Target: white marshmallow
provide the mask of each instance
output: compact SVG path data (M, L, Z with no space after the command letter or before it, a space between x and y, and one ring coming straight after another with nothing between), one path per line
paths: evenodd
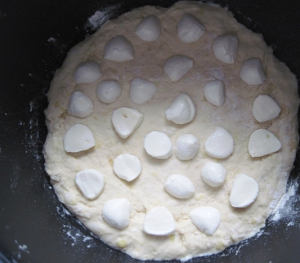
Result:
M274 134L265 129L258 129L251 134L248 144L248 150L251 156L254 157L261 157L269 154L274 153L280 150L282 146L281 142L278 139Z
M204 207L199 207L194 209L190 211L189 216L193 224L202 232L207 235L212 236L215 232L219 226L221 219L219 211L216 208L208 206L202 206Z
M175 55L167 60L164 65L164 71L165 73L172 82L175 82L182 78L183 76L187 74L189 70L193 67L193 60L190 58L183 55Z
M155 158L160 159L168 159L172 154L172 143L170 139L166 134L161 132L153 131L146 135L145 139L144 140L144 148L149 155Z
M79 124L75 124L67 131L64 137L64 148L66 152L78 152L86 150L91 148L95 146L95 141L92 133L90 129L87 127L83 125Z
M266 78L261 60L257 58L251 58L247 60L243 62L243 63L240 70L240 76L241 78L246 84L251 85L259 85L263 83Z
M277 103L270 97L266 95L259 95L255 100L253 104L253 114L255 118L258 122L263 122L271 120L279 116L281 110Z
M153 235L160 236L164 236L172 234L175 230L176 228L174 219L171 213L166 208L162 206L158 206L149 211L146 215L143 226L143 231L148 234Z
M130 94L130 98L134 103L138 104L142 104L152 99L156 91L156 86L152 82L145 80L141 78L136 78L131 81Z
M104 51L104 58L110 60L118 62L122 62L127 61L134 59L134 50L132 45L130 41L126 38L123 36L119 35L110 39L105 46Z
M204 89L205 98L212 104L219 107L224 104L225 98L224 85L223 81L219 80L212 80L214 81L210 81L205 84Z
M103 191L104 185L104 178L103 174L96 170L92 169L88 169L81 171L76 174L75 181L77 186L81 192L87 199L92 200L99 196L102 191Z
M178 159L183 160L190 160L194 158L197 154L199 150L199 142L197 138L194 135L190 134L184 134L177 139L175 145L175 153Z
M142 170L142 166L140 161L136 156L129 154L120 154L114 161L113 167L114 171L118 177L125 180L129 182L133 180L139 176Z
M188 94L182 93L177 96L170 105L165 111L166 118L171 121L172 121L177 124L185 124L190 122L195 118L196 114L196 108L193 102L189 96Z
M102 82L98 84L96 91L98 99L102 102L107 104L111 103L115 101L120 97L122 90L120 85L117 81L109 80L105 80L107 81L102 81Z
M229 157L232 154L234 146L232 137L225 129L221 127L217 127L212 133L206 141L205 144L205 152L210 156L215 158L222 159Z
M164 187L167 192L171 195L179 199L187 199L193 196L195 192L195 189L192 182L186 177L182 175L178 174L173 174L169 176L165 182Z
M205 32L205 28L201 22L191 14L185 13L181 18L178 24L177 29L177 33L179 38L182 42L189 43L193 42L201 38Z
M233 185L230 195L229 200L231 204L231 206L238 208L243 208L248 206L254 202L258 195L259 191L259 187L256 181L252 178L244 174L239 174L235 179Z
M73 77L76 83L80 84L91 83L98 79L102 76L101 70L99 64L93 61L85 61L87 62L80 63L76 68L73 74Z
M111 226L118 229L124 229L128 226L130 222L131 204L127 199L123 198L115 198L117 199L112 199L108 201L106 201L103 207L102 212L102 216L105 221Z
M121 107L114 111L113 110L112 119L112 123L118 135L122 138L126 138L130 136L141 124L143 120L143 114L142 114L138 111L134 109L125 107Z
M69 99L67 110L67 113L72 116L77 117L84 118L90 116L93 112L93 103L89 97L82 92L80 91L74 91L71 95Z
M215 38L213 42L213 51L216 58L222 62L228 64L233 64L235 61L237 56L238 48L238 39L236 35L232 34L224 34L226 35L221 35Z
M205 164L201 171L202 180L207 184L212 187L218 187L222 185L224 183L226 175L226 170L221 164L214 162L209 162Z
M160 21L157 17L153 15L149 15L139 23L137 27L136 26L135 34L145 41L155 41L160 36L161 32L161 25Z

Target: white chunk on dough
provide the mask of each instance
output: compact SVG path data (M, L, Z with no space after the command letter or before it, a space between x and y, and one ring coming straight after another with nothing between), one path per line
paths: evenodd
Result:
M182 42L189 43L196 41L201 38L204 34L205 32L205 28L201 22L191 14L185 13L181 18L178 24L177 29L177 33L179 38Z
M199 150L199 141L194 135L190 134L184 134L177 139L175 145L175 153L178 159L183 160L190 160L194 158L197 154Z
M149 155L155 158L160 159L168 159L172 154L172 143L170 139L166 134L161 132L153 131L146 135L145 139L144 140L144 148Z
M103 174L96 170L92 169L87 169L77 173L75 179L76 184L79 189L86 199L93 200L98 197L103 190L105 182Z
M216 58L222 62L228 64L233 64L235 61L237 56L238 48L238 39L236 35L232 34L227 34L216 37L213 42L213 51Z
M175 230L176 229L175 222L175 221L171 213L166 208L162 206L158 206L149 211L146 215L143 226L143 231L148 234L153 235L160 236L164 236L172 234Z
M152 99L156 91L156 86L152 82L145 80L141 78L136 78L131 81L130 92L130 98L134 103L138 104L142 104Z
M90 116L93 112L93 103L89 97L82 92L80 91L74 91L71 95L69 99L67 110L67 113L72 116L76 117L83 118Z
M165 73L172 82L175 82L182 78L183 76L187 74L189 70L193 67L193 63L194 63L192 59L183 55L175 55L167 60L164 65L164 71Z
M224 159L228 157L232 154L234 146L233 139L231 135L223 128L221 127L217 127L212 133L206 141L205 144L205 151L209 156L220 159Z
M101 71L100 66L99 64L93 61L87 61L79 64L76 68L73 74L73 77L76 83L81 84L91 83L95 81L101 77L102 75Z
M194 209L190 211L189 216L192 222L199 230L205 234L210 236L214 235L215 231L216 231L220 224L221 219L219 211L216 208L208 206L202 206L204 207L199 207Z
M253 203L256 199L258 195L259 191L259 187L256 181L252 178L244 174L239 174L234 181L234 183L231 191L230 194L229 200L231 204L231 206L238 208L244 208L248 206Z
M269 131L265 129L259 129L255 131L250 135L250 136L248 144L248 150L251 156L254 157L261 157L269 154L274 153L280 150L282 146L281 142L278 139L274 134Z
M112 112L112 122L115 129L115 130L120 137L125 139L126 138L130 136L141 124L143 120L143 114L138 111L135 109L124 107L122 107Z
M171 121L172 121L177 124L185 124L190 122L195 118L196 114L196 108L191 98L187 94L183 93L177 96L170 105L165 111L166 118Z
M214 162L209 162L205 164L201 171L202 180L207 184L211 186L212 187L218 187L222 185L223 185L224 182L226 177L226 170L221 164Z
M161 24L159 19L154 15L150 15L148 16L140 22L136 28L135 33L138 36L143 40L148 42L157 40L159 37L161 33Z
M240 69L240 76L241 78L246 84L251 85L259 85L263 83L266 78L261 60L257 58L251 58L245 61L244 61Z
M134 50L132 45L130 41L126 38L123 36L119 35L110 39L105 46L104 51L104 58L110 60L118 62L122 62L127 61L134 59Z
M129 154L120 154L114 161L113 167L114 171L118 177L125 180L129 182L137 178L140 174L142 170L142 166L140 160L136 156Z
M112 103L117 100L120 96L122 91L120 84L116 81L111 80L107 80L100 83L99 83L96 89L97 96L100 101L107 104Z
M225 98L224 85L223 81L219 80L212 80L214 81L210 81L205 84L204 89L205 98L212 104L219 107L224 104Z
M103 207L102 212L102 216L105 221L111 226L118 229L124 229L129 225L130 221L131 208L131 204L127 199L123 198L115 198L117 199L112 199L108 201L106 201Z
M277 103L270 97L266 95L259 95L255 100L253 104L253 114L255 118L258 122L263 122L271 120L279 116L281 110Z
M69 129L67 131L64 137L64 148L66 152L78 152L82 151L87 150L95 146L95 142L94 137L90 129L84 125L80 124L75 124Z
M167 179L164 184L164 187L167 192L174 197L178 198L179 199L186 199L190 198L194 195L195 191L195 189L193 183L185 176L178 174L171 174Z

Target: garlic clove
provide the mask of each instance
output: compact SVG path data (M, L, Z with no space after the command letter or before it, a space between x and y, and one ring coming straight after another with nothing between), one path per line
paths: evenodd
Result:
M165 73L172 82L175 82L182 78L183 76L187 74L189 70L193 67L193 63L194 63L192 59L183 55L175 55L167 60L164 65L164 71Z
M92 133L90 129L84 125L79 124L75 124L67 131L64 137L64 148L66 152L78 152L82 151L87 150L95 146L95 141Z
M127 61L134 59L134 50L132 45L130 41L126 38L123 36L119 35L110 39L107 43L104 48L104 58L110 60L118 62L122 62Z
M185 124L190 122L195 118L196 114L196 108L193 102L189 96L188 94L182 93L177 96L170 105L165 111L166 118L171 121L172 121L177 124Z
M254 157L261 157L269 154L274 153L280 150L282 146L281 142L278 139L274 134L265 129L259 129L255 131L250 135L250 136L248 144L248 150L251 156Z
M121 107L114 111L113 110L112 119L112 123L115 129L115 130L120 137L125 139L126 138L130 136L141 124L143 120L143 116L140 112L135 109L125 107Z

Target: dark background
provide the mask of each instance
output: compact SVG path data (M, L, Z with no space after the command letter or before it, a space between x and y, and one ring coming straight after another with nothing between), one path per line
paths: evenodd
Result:
M168 7L176 1L166 1L152 0L128 1L64 0L32 0L28 1L16 0L1 0L0 5L0 172L0 262L63 263L76 262L80 263L109 262L115 263L132 262L139 262L120 252L108 247L90 233L71 215L67 213L56 197L45 172L42 148L47 133L43 111L47 106L46 94L55 70L60 67L69 49L84 38L89 33L93 32L90 28L86 28L87 19L98 10L102 10L106 7L118 4L111 17L115 17L135 7L146 5L158 5ZM300 1L263 1L215 0L211 2L220 4L233 12L237 20L255 32L262 33L268 45L272 46L275 56L288 65L299 81L300 75L300 29ZM269 263L300 262L300 218L294 220L294 225L287 225L287 221L282 220L277 223L269 221L262 235L232 247L217 255L193 259L192 263L209 262L265 262ZM298 153L290 183L298 181L300 157ZM300 214L300 201L294 198L292 216Z

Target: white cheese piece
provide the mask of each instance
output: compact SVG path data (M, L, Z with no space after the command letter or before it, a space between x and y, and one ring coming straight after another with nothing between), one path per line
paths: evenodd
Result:
M130 94L130 98L134 103L138 104L142 104L152 99L156 91L156 86L152 82L145 80L141 78L136 78L131 81Z
M140 160L136 156L129 154L120 154L114 161L113 167L114 171L118 177L125 180L129 182L133 180L139 176L142 170L142 166Z
M252 157L261 157L269 154L274 153L280 150L282 146L281 142L278 139L274 134L265 129L258 129L251 134L250 137L248 145L248 150L249 152Z
M233 64L235 61L237 56L238 48L238 39L236 35L232 34L224 34L226 35L221 35L215 38L213 42L213 51L216 58L222 62L228 64Z
M104 58L110 60L118 62L122 62L127 61L134 59L134 50L132 45L130 41L126 38L123 36L119 35L110 39L105 46L104 51Z
M183 160L190 160L194 158L197 154L199 150L199 142L197 138L194 135L190 134L184 134L177 139L175 145L175 153L178 159Z
M100 83L99 83L96 89L97 96L100 101L107 104L111 103L115 101L120 97L122 90L120 84L116 81L111 80L107 80Z
M135 109L125 107L121 107L113 112L112 117L112 123L118 135L122 138L126 138L130 136L141 124L143 120L143 114L138 111Z
M223 81L219 80L212 80L214 81L210 81L205 84L204 89L205 98L212 104L219 107L224 104L225 98L224 85Z
M143 226L143 231L148 234L153 235L160 236L164 236L172 234L175 230L176 228L174 219L171 213L166 208L162 206L158 206L149 211L146 215Z
M67 108L67 113L72 116L77 117L84 118L90 116L93 112L93 103L89 97L82 92L80 91L74 91L70 96Z
M146 135L146 136L144 140L144 148L149 155L155 158L160 159L168 159L172 154L172 143L170 139L165 133L154 131L153 131Z
M219 211L216 208L208 206L203 206L194 209L190 211L189 216L192 222L199 230L205 234L210 236L214 235L215 231L216 231L220 224L221 219Z
M87 169L77 173L75 179L76 184L79 189L86 199L92 200L99 196L99 194L103 191L104 185L104 178L103 174L96 170L92 169Z
M234 146L232 137L225 129L221 127L217 127L212 133L206 141L205 144L205 152L210 156L215 158L222 159L229 157L232 154Z
M201 22L191 14L185 13L181 18L178 24L177 29L177 33L179 38L182 42L189 43L196 41L201 38L204 34L205 32L205 28Z
M178 174L173 174L169 176L165 182L164 187L167 192L171 195L179 199L187 199L193 196L195 192L195 189L193 183L185 176Z
M104 220L111 226L118 229L124 229L129 225L130 221L131 208L131 204L127 199L123 198L116 198L105 202L105 203L102 210L102 215Z
M221 164L214 162L209 162L205 164L201 171L202 180L207 184L211 186L212 187L218 187L222 185L224 183L226 175L226 170Z
M135 34L145 41L155 41L160 36L161 32L161 25L160 21L157 17L153 15L149 15L139 23L137 27L136 26Z
M101 70L99 64L93 61L87 61L79 64L76 68L73 74L73 77L76 83L80 84L91 83L95 81L101 77L102 75Z
M240 70L240 76L241 78L246 84L251 85L259 85L263 83L266 78L261 60L257 58L251 58L247 60L243 62L243 63Z
M64 137L64 148L66 152L78 152L86 150L91 148L95 146L95 141L92 133L90 129L87 127L83 125L79 124L75 124L67 131Z
M196 114L196 108L193 102L189 96L188 94L182 93L177 96L170 105L165 111L166 118L171 121L172 121L177 124L185 124L190 122L195 118Z
M259 191L259 187L256 181L252 178L244 174L239 174L235 179L233 184L232 191L231 189L229 200L231 204L231 206L238 208L244 208L248 206L254 202L258 195Z
M270 97L266 95L259 95L255 100L253 104L253 114L255 118L258 122L263 122L271 120L279 116L281 110L277 103Z
M164 65L164 71L165 73L172 82L175 82L182 78L183 76L187 74L189 70L193 67L193 63L194 63L192 59L183 55L175 55L167 60Z

